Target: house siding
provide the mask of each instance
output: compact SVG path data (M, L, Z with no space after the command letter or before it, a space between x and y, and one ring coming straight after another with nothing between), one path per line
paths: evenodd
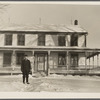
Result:
M12 46L17 46L17 34L13 34L12 41Z
M3 52L0 52L0 68L4 67L3 66Z
M69 47L70 47L71 36L70 35L66 35L66 40L65 38L66 42L66 46Z
M46 35L46 39L45 43L46 41L46 46L58 46L58 36L56 35Z
M85 35L78 35L78 46L81 47L85 47Z
M0 34L0 47L4 46L4 38L5 34Z
M25 34L25 46L27 46L32 47L37 46L38 40L38 35L36 34Z
M79 53L78 56L79 62L78 63L81 68L82 65L85 65L85 54L83 53ZM86 66L84 66L84 67L85 67Z

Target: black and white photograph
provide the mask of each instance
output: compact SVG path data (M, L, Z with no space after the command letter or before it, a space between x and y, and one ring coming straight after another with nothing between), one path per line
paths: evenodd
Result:
M100 93L100 2L96 3L81 3L55 2L57 3L51 2L52 3L46 2L17 2L0 2L0 92L18 92L41 93L49 93L47 92L54 93L52 92L59 93L64 92L62 93L69 93Z

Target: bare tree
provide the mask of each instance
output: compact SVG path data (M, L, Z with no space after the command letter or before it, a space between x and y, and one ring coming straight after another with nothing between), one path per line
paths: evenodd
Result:
M1 4L0 2L0 13L2 13L7 9L8 5L9 4Z

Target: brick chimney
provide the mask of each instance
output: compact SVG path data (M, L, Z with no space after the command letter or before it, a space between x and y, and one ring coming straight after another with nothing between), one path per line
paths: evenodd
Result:
M74 25L78 25L78 20L75 20L74 23Z

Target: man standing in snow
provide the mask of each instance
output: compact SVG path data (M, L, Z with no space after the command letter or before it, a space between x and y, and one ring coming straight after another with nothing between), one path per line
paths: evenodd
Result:
M27 55L25 55L24 58L21 63L21 69L23 76L23 82L25 85L25 77L26 79L26 83L29 84L28 80L29 76L29 72L31 71L31 66L30 62L27 57Z

